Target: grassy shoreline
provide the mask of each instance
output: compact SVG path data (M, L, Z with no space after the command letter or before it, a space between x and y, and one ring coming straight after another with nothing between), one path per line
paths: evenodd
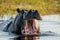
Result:
M6 14L12 15L17 14L16 10L17 8L30 10L31 8L31 10L35 9L33 10L38 10L40 14L45 15L56 14L60 14L60 0L0 0L0 16L2 16Z

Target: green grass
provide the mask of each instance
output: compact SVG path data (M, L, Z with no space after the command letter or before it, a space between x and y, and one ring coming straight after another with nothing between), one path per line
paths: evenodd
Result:
M6 14L12 15L17 14L16 9L18 8L23 9L27 9L27 10L31 9L38 10L40 14L41 12L42 15L55 14L60 14L60 0L0 0L0 16L2 16Z

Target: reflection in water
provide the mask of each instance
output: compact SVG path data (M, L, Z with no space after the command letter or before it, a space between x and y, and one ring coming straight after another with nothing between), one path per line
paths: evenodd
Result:
M15 38L12 40L36 40L40 39L36 36L24 36L26 37L21 37Z

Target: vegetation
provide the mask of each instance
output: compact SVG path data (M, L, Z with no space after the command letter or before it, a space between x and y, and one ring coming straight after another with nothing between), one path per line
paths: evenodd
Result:
M17 14L16 10L17 8L30 10L31 9L38 10L40 14L41 12L42 15L51 14L60 14L60 0L0 0L0 16L7 14L12 15Z

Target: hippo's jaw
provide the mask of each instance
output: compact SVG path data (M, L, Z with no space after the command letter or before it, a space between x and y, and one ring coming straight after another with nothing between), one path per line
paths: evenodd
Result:
M39 28L36 22L38 21L32 20L26 20L26 25L24 29L24 33L27 34L36 34L40 31L39 30L38 28Z

